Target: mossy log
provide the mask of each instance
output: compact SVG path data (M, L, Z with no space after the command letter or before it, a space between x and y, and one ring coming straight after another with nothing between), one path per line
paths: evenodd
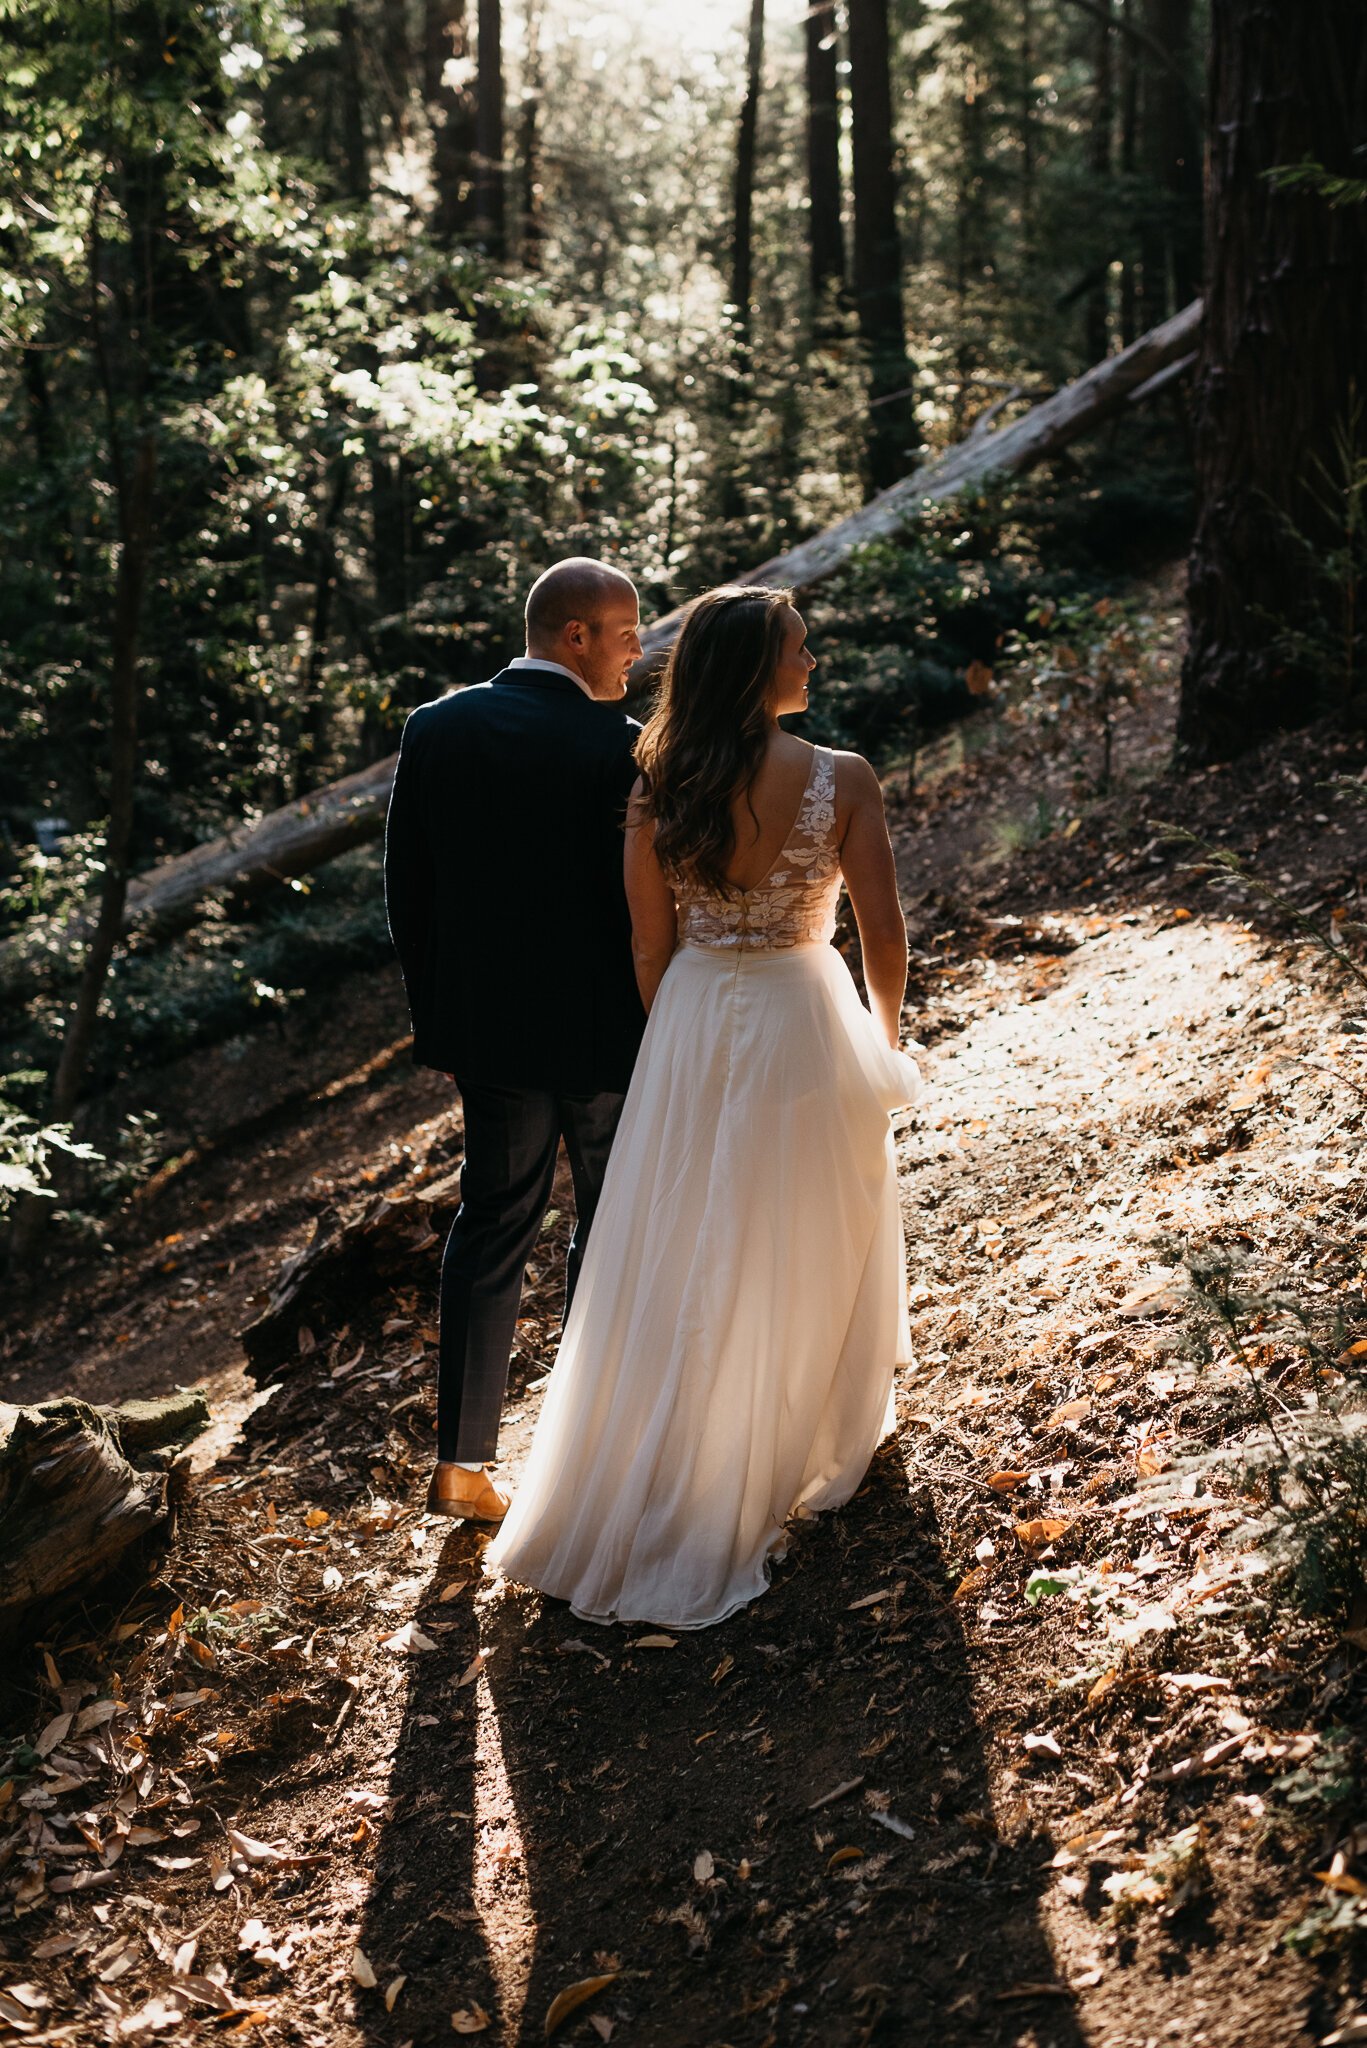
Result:
M169 1519L169 1453L208 1424L209 1409L201 1395L181 1393L162 1399L130 1402L121 1408L100 1408L72 1397L31 1406L0 1405L0 1630L80 1583L93 1583L120 1561L130 1545Z

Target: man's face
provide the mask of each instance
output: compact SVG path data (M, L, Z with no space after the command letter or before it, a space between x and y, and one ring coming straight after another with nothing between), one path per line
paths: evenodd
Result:
M576 646L577 664L592 697L611 702L625 696L630 670L643 653L639 633L639 606L634 594L607 600L593 622L572 625L570 632L578 636Z

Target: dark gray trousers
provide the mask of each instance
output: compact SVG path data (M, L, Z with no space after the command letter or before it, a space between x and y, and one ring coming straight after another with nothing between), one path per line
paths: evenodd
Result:
M576 1220L567 1258L565 1314L569 1310L625 1096L614 1092L582 1097L458 1081L464 1109L465 1157L461 1175L461 1204L447 1241L441 1271L438 1407L438 1457L474 1463L494 1458L526 1265L550 1201L560 1139L564 1137L574 1185Z

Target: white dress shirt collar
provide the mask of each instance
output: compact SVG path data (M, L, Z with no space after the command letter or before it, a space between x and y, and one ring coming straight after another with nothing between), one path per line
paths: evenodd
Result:
M549 659L527 656L512 658L507 665L510 669L526 669L533 668L548 669L573 681L587 697L591 695L582 678L567 667Z

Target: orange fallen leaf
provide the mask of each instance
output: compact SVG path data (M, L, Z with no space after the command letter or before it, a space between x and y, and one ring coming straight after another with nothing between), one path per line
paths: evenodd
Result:
M451 2025L454 2031L460 2034L470 2035L484 2031L490 2024L489 2015L481 2005L474 2001L468 2009L463 2008L451 2014Z
M1043 1549L1066 1533L1071 1524L1063 1518L1040 1517L1016 1522L1014 1526L1015 1534L1024 1549L1028 1551Z
M865 1853L861 1848L849 1845L835 1851L829 1858L825 1867L828 1872L851 1861L863 1860Z
M617 1972L610 1972L581 1980L566 1987L556 1996L548 2010L544 2025L544 2038L549 2039L571 2014L616 1980Z
M1048 1419L1046 1427L1051 1428L1082 1420L1089 1415L1091 1407L1090 1397L1082 1396L1064 1403L1054 1410Z
M1009 1492L1014 1490L1028 1479L1029 1474L1024 1471L1006 1469L990 1474L988 1481L989 1486L1000 1492Z

